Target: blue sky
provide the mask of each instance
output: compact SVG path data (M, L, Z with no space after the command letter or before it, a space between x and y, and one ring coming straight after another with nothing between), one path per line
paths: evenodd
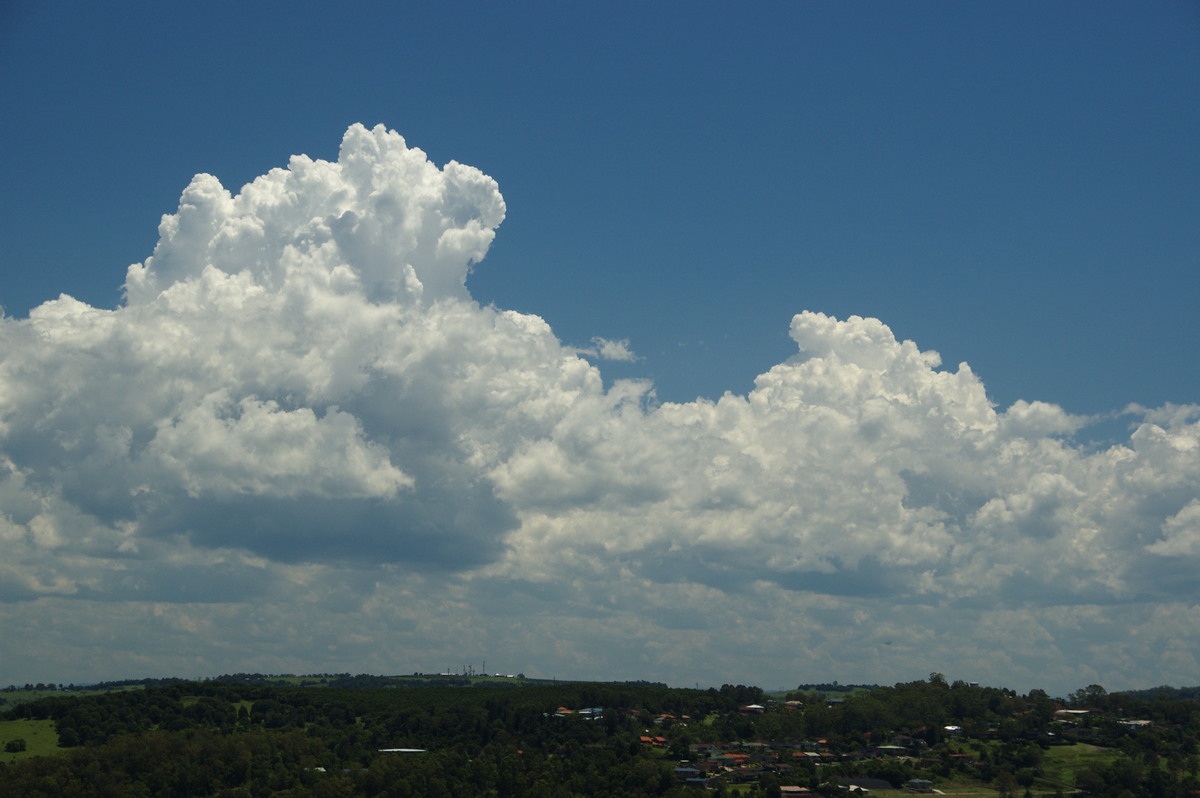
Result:
M968 360L1002 407L1019 398L1051 400L1083 414L1196 399L1199 372L1186 366L1200 339L1197 255L1200 250L1200 108L1200 12L1193 3L917 4L762 3L749 10L718 3L594 4L287 4L16 3L2 13L3 140L10 158L3 182L10 201L0 229L3 305L14 317L63 291L104 308L118 303L122 271L152 248L158 216L173 210L180 188L194 172L209 171L233 189L296 153L330 156L348 123L386 124L440 163L454 159L477 166L499 182L511 210L492 253L470 282L476 298L544 316L566 342L584 344L594 335L627 339L643 359L628 373L654 379L663 398L680 400L749 390L754 376L790 353L786 320L802 309L877 317L953 365Z
M161 638L222 625L221 591L294 623L288 589L310 578L325 586L305 622L335 631L347 606L438 666L474 655L444 645L415 618L385 620L370 614L436 572L454 576L426 609L500 660L540 651L508 671L776 685L827 678L880 681L983 668L987 637L1037 627L1055 654L989 667L1031 685L1044 672L1063 693L1094 680L1114 688L1146 678L1135 650L1075 661L1071 635L1117 641L1155 617L1159 682L1195 672L1196 650L1171 641L1198 628L1189 561L1200 554L1200 468L1191 457L1200 347L1200 7L1191 2L430 4L12 2L0 8L0 138L6 153L0 221L0 288L9 352L0 383L2 532L28 549L8 577L9 633L19 633L19 607L72 618L60 632L166 616ZM500 225L491 193L471 182L484 229L465 287L478 315L434 311L385 322L364 305L353 314L400 351L431 329L467 346L427 349L442 367L415 373L353 339L317 342L296 368L343 363L370 384L244 376L270 370L240 341L206 358L184 349L156 360L128 341L204 339L235 317L266 340L300 342L285 303L243 318L198 271L206 258L180 237L147 267L138 300L94 328L77 305L40 305L64 293L97 309L121 310L127 266L147 263L193 174L210 173L231 193L298 154L333 162L351 124L392 129L439 167L456 160L494 178L505 203ZM261 658L215 636L185 655L177 645L103 645L105 677L230 670L411 670L401 654L365 653L343 636L327 656L302 656L303 642L275 639ZM785 666L704 659L700 637L725 646L713 626L694 627L692 600L736 613L770 605L761 634L802 608L811 651ZM855 643L835 630L865 623L863 638L889 642L924 612L929 630L952 606L959 615L934 633L969 641L926 666L919 641L894 665L849 662ZM561 398L561 417L522 400L503 412L463 376L508 367L496 380ZM498 606L535 619L500 643L452 608ZM48 640L42 653L0 662L0 682L26 681L80 649ZM380 264L344 253L374 307L433 300L432 282L420 301L368 287ZM381 132L361 133L345 152L383 151L376 170L408 158ZM247 269L257 283L295 298L281 263ZM783 497L836 477L828 504L788 506ZM529 643L587 628L576 659ZM759 386L763 405L713 405L726 391L745 397L760 374L792 364ZM795 406L835 412L845 427L773 416ZM344 482L294 464L304 451L347 468ZM552 567L593 573L589 588L545 576ZM585 356L606 394L557 358ZM545 320L545 330L482 312L489 306ZM889 543L827 543L870 526ZM636 654L609 640L623 624L638 626ZM875 415L878 401L927 410L908 418ZM349 553L356 539L385 563L377 573ZM240 533L218 528L244 516L276 519ZM362 530L343 518L406 530L398 539ZM636 359L604 357L603 342L623 342ZM59 556L86 539L90 566ZM995 450L962 435L996 427ZM631 517L661 524L634 541ZM950 406L945 427L911 433ZM68 346L94 347L96 373ZM924 367L915 350L940 352L941 366ZM618 401L621 379L650 381ZM1127 449L1149 470L1121 471ZM444 185L430 175L393 191ZM121 386L144 393L121 410ZM365 225L385 210L354 206ZM377 585L339 593L338 580ZM991 557L1003 575L973 571ZM247 203L269 229L267 205ZM687 649L666 645L689 629ZM339 531L305 529L313 517ZM271 583L269 601L248 585Z

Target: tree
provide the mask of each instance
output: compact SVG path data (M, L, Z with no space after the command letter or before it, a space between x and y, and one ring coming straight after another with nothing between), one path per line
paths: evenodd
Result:
M1108 692L1103 687L1097 684L1092 684L1085 688L1080 689L1073 692L1069 695L1069 700L1073 705L1084 708L1105 708L1107 705Z
M1009 771L1001 771L997 776L994 783L999 794L1000 798L1014 798L1016 789L1018 785L1014 776Z
M1097 795L1103 792L1106 783L1104 778L1093 770L1089 769L1077 774L1075 780L1075 788L1086 795Z

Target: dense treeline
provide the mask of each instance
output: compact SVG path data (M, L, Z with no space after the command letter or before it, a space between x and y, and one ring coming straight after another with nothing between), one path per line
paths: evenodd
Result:
M871 689L877 688L881 685L875 684L843 684L836 681L830 683L811 683L799 685L797 689L803 692L811 691L826 692L852 692L856 690Z
M1038 690L1022 696L1010 690L947 682L936 673L929 680L859 691L836 703L799 690L786 702L769 700L758 687L737 685L698 691L646 684L546 683L484 689L438 685L408 690L357 679L352 687L288 687L228 678L196 683L170 681L159 686L90 696L53 696L16 706L4 718L53 721L62 755L31 758L0 768L0 795L191 796L230 798L298 798L305 796L426 796L471 794L485 796L679 796L696 793L689 784L703 784L720 793L741 782L756 794L778 794L779 784L795 784L830 793L851 776L882 778L899 785L910 779L971 779L992 784L1004 794L1072 792L1119 798L1184 795L1200 788L1200 704L1191 698L1110 694L1094 684L1059 702ZM1063 781L1049 771L1054 748L1081 742L1107 755ZM384 749L423 749L420 753L388 752Z
M1164 685L1143 690L1123 692L1119 695L1142 700L1151 700L1164 698L1173 699L1187 699L1200 701L1200 686L1177 688Z
M130 687L146 687L182 683L187 681L181 678L170 677L166 678L154 678L132 679L102 682L83 685L52 683L27 683L23 686L11 685L0 688L0 692L9 693L20 691L40 691L115 690Z
M665 795L677 786L670 763L637 744L638 724L650 722L648 714L626 715L608 709L593 720L556 714L559 707L639 706L647 712L705 713L735 707L735 700L720 693L648 687L578 684L486 690L439 687L407 691L389 689L286 688L209 682L80 698L56 697L20 705L7 717L54 720L62 744L76 748L62 757L34 759L0 770L0 793L29 796L88 795L266 796L343 795ZM423 754L380 754L385 748L424 748Z

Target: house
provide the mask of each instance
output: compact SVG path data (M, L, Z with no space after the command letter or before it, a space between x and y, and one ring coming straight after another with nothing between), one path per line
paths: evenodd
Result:
M705 744L693 744L689 746L689 750L693 753L709 758L715 758L720 756L728 746L723 744L709 743Z
M932 781L925 779L914 778L908 781L903 785L905 789L923 793L933 793L933 788Z
M1062 720L1066 721L1077 720L1082 717L1089 715L1093 711L1086 709L1082 710L1060 709L1054 712L1054 716L1056 720Z
M874 755L880 757L886 757L890 756L897 757L905 755L908 751L905 747L897 745L883 745L874 747Z
M853 792L856 787L859 792L863 792L871 790L890 790L894 789L890 782L882 779L859 776L853 776L838 779L838 783L843 786L847 787Z
M712 789L715 785L719 784L719 779L715 777L710 777L700 776L693 778L689 778L684 781L684 786L702 789Z

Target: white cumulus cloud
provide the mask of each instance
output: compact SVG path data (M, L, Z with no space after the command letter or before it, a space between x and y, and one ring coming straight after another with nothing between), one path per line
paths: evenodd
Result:
M497 184L477 169L452 162L439 168L392 131L355 125L347 131L336 163L298 156L233 193L211 175L197 175L162 224L153 254L127 270L123 305L103 311L63 295L20 319L0 318L0 603L0 626L8 637L42 623L36 647L0 657L0 681L77 658L81 645L102 649L113 674L235 670L392 669L405 652L431 668L482 649L530 674L794 682L806 674L875 680L959 669L1069 688L1092 681L1142 679L1151 652L1161 663L1154 682L1178 681L1195 670L1196 630L1194 567L1200 548L1200 413L1195 407L1129 408L1138 422L1126 442L1096 450L1073 441L1089 420L1039 400L994 408L979 377L964 362L952 370L877 319L799 312L791 322L796 355L759 376L749 394L660 405L649 383L621 380L610 386L583 356L636 361L628 340L596 337L587 351L564 345L540 317L478 305L466 290L469 271L484 257L506 212ZM117 633L105 644L85 629L146 624L161 636L140 651ZM280 630L300 626L329 640L321 650ZM1108 647L1082 670L1079 651L1092 640Z
M581 354L611 361L633 362L639 359L630 346L629 339L611 340L596 335L592 340L593 347L577 350Z

